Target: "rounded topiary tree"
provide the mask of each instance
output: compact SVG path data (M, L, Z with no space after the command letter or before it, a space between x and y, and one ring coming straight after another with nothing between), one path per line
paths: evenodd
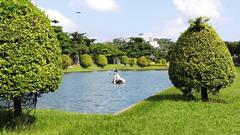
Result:
M93 61L90 55L86 54L82 55L80 57L80 64L83 68L87 68L93 65Z
M235 68L231 56L225 44L213 28L207 23L208 19L201 17L193 21L190 21L190 27L183 33L182 33L177 42L177 44L171 54L169 71L169 75L172 82L176 87L182 90L185 94L191 92L191 90L195 90L201 92L203 102L204 101L208 101L208 93L218 91L222 88L224 88L232 84L234 79L235 75L234 76Z
M129 60L127 56L122 56L121 59L121 64L124 64L125 67L128 63L129 65Z
M130 66L136 65L137 63L137 59L135 58L129 58L129 62Z
M30 0L1 0L0 3L0 59L1 63L0 68L0 97L8 101L12 101L14 110L14 114L18 117L22 115L22 105L26 102L22 100L24 96L29 95L35 95L36 98L40 94L51 92L58 88L61 80L62 74L62 65L61 52L58 41L51 25L50 20L46 17L44 13L30 2Z
M62 65L63 69L67 69L69 65L70 67L72 63L72 60L68 55L64 54L62 56Z
M105 68L103 67L106 66L108 63L108 61L105 55L99 55L97 58L97 62L96 60L97 65L101 67L101 68Z
M143 57L138 58L137 63L139 66L143 68L144 67L148 66L148 59L147 61L146 57L142 56Z

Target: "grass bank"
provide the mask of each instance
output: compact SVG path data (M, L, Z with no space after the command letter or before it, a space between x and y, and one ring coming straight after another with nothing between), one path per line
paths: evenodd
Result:
M53 110L37 110L36 112L35 123L24 128L20 128L16 130L12 130L5 127L6 122L1 119L0 128L1 134L22 134L51 135L62 134L77 135L92 134L117 135L121 134L130 135L153 135L158 134L171 135L175 134L182 135L205 134L213 135L214 134L218 135L235 134L240 134L240 68L237 71L237 78L232 86L221 91L219 97L211 96L211 102L207 103L201 102L200 98L194 100L190 100L182 97L179 91L175 88L171 88L152 97L143 101L132 108L116 116L110 115L98 115L88 114L70 113ZM199 98L199 95L195 95ZM4 115L0 116L4 118Z
M83 72L98 71L105 71L117 69L120 70L144 70L142 71L147 70L167 70L167 67L164 65L154 65L142 68L136 65L132 66L127 65L127 66L120 65L116 64L110 64L108 65L103 68L97 67L99 66L94 65L90 67L85 69L79 66L73 66L73 68L71 68L64 70L64 73L77 72Z

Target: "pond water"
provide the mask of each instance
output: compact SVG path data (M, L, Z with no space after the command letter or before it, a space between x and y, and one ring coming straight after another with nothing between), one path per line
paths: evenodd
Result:
M64 74L63 81L59 89L53 93L46 94L39 98L37 106L38 108L53 109L57 109L65 111L100 114L108 114L115 113L140 101L154 95L160 91L172 86L172 85L169 79L167 71L123 71L118 73L126 80L126 84L120 85L116 85L111 83L114 73L113 71L107 71L105 72L96 72L78 73L74 73Z

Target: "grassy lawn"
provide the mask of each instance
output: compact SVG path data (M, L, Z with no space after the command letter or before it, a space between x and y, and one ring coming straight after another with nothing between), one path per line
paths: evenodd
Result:
M128 65L126 66L114 64L110 64L108 65L103 68L97 67L99 66L94 65L86 69L83 68L79 66L72 66L74 67L63 71L65 72L63 73L74 72L82 72L97 71L105 71L117 69L120 70L167 70L167 67L164 65L154 65L147 67L142 68L138 66L135 65L132 67Z
M0 130L2 134L34 134L49 135L64 134L75 135L91 134L95 135L99 134L108 135L122 134L137 135L152 135L159 134L170 135L174 134L183 135L206 134L213 135L240 134L240 68L237 71L237 78L232 86L221 91L219 97L213 97L212 95L210 103L202 103L197 93L196 95L198 98L194 100L189 100L182 97L176 88L171 88L152 97L141 102L137 105L125 112L116 116L110 115L94 115L74 113L70 113L53 110L37 110L35 123L24 128L20 128L14 131L10 129L4 128L6 121L2 121L6 114L1 113L1 123Z

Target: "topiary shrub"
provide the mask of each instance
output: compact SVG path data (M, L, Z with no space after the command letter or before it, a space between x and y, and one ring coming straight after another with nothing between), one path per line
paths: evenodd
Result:
M148 65L149 67L152 63L153 65L153 63L151 59L147 59Z
M148 60L143 56L141 57L137 60L137 64L141 67L143 68L144 67L148 66Z
M68 67L72 65L72 60L68 55L64 54L62 56L62 65L63 69L67 69Z
M167 60L165 59L161 59L160 62L160 64L165 65L167 64Z
M82 55L80 57L80 64L83 68L87 68L93 65L93 61L90 55L86 54Z
M209 20L201 17L190 23L190 27L183 33L181 35L177 41L177 44L171 54L169 73L170 78L174 86L182 90L185 94L190 93L194 90L201 92L202 100L204 101L208 101L208 93L216 91L231 85L233 82L235 75L234 76L235 68L231 56L225 44L213 28L206 22Z
M44 13L30 2L30 0L1 0L0 3L0 59L1 63L0 70L0 97L4 99L13 104L14 112L15 117L19 118L22 116L23 106L30 102L23 100L27 96L34 97L33 104L36 104L36 98L41 94L51 92L58 88L61 81L62 73L62 67L61 50L53 28L52 28L50 20L46 17Z
M129 60L127 56L122 56L121 59L121 64L124 64L125 67L128 63L129 65Z
M96 62L98 63L96 64L102 68L104 68L104 65L105 67L108 63L108 61L105 55L99 55L97 58Z
M137 59L135 58L129 58L129 62L130 66L136 65L137 63Z

